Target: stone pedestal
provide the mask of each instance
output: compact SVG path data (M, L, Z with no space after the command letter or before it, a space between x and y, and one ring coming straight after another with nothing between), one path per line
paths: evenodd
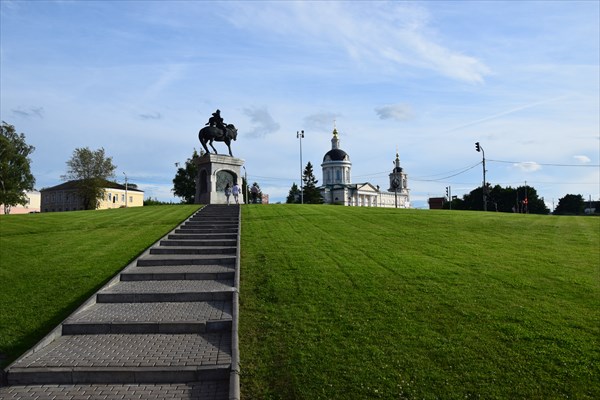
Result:
M195 200L196 204L227 204L227 200L225 194L225 188L228 182L232 188L236 182L240 188L240 193L238 199L240 204L244 204L244 195L241 190L242 186L242 181L241 168L244 163L244 160L225 155L210 154L206 154L194 160L198 168L198 174L196 178L196 191ZM230 197L230 204L236 204L232 194Z

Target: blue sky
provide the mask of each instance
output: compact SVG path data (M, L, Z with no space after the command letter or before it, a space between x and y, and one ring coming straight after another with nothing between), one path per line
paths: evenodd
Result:
M239 134L232 147L235 156L245 159L249 182L257 181L273 202L284 200L293 182L300 184L299 130L304 130L303 163L312 162L320 183L322 157L330 148L334 120L340 134L341 148L351 155L353 183L369 182L386 188L397 148L409 182L412 205L425 208L429 196L443 196L447 185L460 197L482 183L481 153L476 153L474 143L479 141L485 150L488 182L505 186L533 185L550 207L567 193L600 199L600 10L598 1L537 1L313 2L87 1L0 1L0 118L16 127L36 149L31 158L38 189L59 184L73 150L79 147L104 148L117 167L117 179L123 181L123 172L153 199L179 201L170 193L177 163L183 163L200 145L196 134L218 107L226 122L236 124ZM217 142L216 149L225 154L226 146Z

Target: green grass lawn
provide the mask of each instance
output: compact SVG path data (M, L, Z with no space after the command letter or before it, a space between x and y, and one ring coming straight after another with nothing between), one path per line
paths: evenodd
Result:
M243 206L240 335L242 370L242 393L245 399L397 399L406 398L443 399L476 398L507 399L600 398L600 218L566 217L469 212L379 209L303 205Z
M33 345L57 325L113 276L149 246L198 209L196 205L175 205L106 210L0 216L0 356L0 366L5 366Z
M405 210L299 205L243 206L240 337L242 364L242 394L245 399L327 399L476 398L496 399L600 398L600 219L591 217L565 217L446 211ZM35 343L137 255L198 208L178 205L100 211L0 216L0 351L11 360Z

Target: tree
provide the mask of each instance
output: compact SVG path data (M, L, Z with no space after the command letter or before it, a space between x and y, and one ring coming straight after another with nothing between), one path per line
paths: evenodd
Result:
M35 149L34 147L26 144L24 133L17 134L14 126L2 121L0 137L0 204L3 204L5 214L9 214L12 206L22 204L26 204L27 200L25 192L33 189L35 181L30 168L31 161L29 156Z
M240 189L240 193L242 193L244 197L246 203L248 203L248 196L249 190L248 183L245 177L243 175L242 178L242 184Z
M585 203L584 199L582 195L567 194L564 197L559 199L558 204L554 211L554 215L579 215L584 214Z
M300 203L300 190L296 184L297 183L293 183L286 200L286 203L289 204Z
M306 166L303 174L302 179L304 183L304 190L303 199L304 203L309 204L322 204L323 202L320 192L316 185L318 182L315 177L313 171L313 167L310 161Z
M521 186L515 189L511 187L503 188L499 185L492 187L488 184L487 189L488 211L542 214L548 214L549 210L542 199L538 197L536 189L531 186ZM483 210L483 196L482 187L478 187L468 194L464 195L462 200L456 198L452 202L452 209L463 210ZM445 205L446 209L450 205Z
M103 148L93 151L87 148L76 148L73 152L71 159L66 162L68 169L66 174L61 177L64 181L75 181L78 188L78 194L83 199L84 209L89 210L97 209L100 200L104 195L104 187L108 178L114 177L114 172L117 168L112 162L112 157L107 157Z
M182 198L182 203L191 204L195 204L196 184L196 179L198 172L198 168L194 160L199 157L198 152L194 149L192 157L187 159L184 167L178 168L175 178L173 180L173 188L172 190L175 196Z

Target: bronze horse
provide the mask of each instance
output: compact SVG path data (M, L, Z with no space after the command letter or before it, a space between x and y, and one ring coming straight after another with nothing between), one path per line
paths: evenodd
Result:
M207 142L211 147L214 151L215 154L218 154L212 143L213 143L213 140L218 141L223 141L227 146L229 151L229 155L233 156L230 146L232 138L235 141L237 137L237 130L233 124L228 124L226 127L226 132L224 133L220 128L213 126L207 126L202 128L199 132L199 139L206 153L210 153L207 146Z

